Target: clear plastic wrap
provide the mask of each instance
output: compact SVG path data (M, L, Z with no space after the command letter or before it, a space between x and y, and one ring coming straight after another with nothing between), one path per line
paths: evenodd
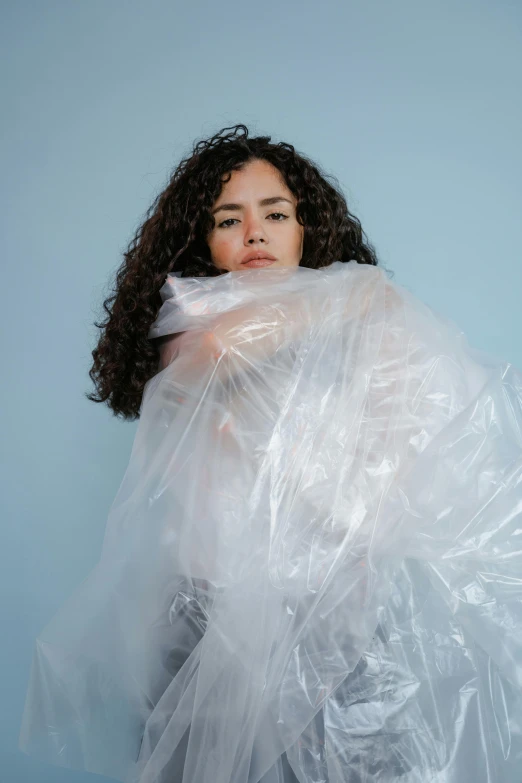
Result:
M107 775L125 783L428 783L521 783L522 772L522 378L512 367L471 349L462 333L388 278L384 270L352 261L315 270L306 268L246 270L208 278L168 277L162 290L163 304L149 337L163 337L159 371L145 386L140 419L128 467L110 511L100 560L93 572L41 633L37 641L20 737L20 747L53 763Z

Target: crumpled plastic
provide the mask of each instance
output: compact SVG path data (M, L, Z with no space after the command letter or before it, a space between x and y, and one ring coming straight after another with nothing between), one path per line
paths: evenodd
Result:
M111 508L99 564L37 638L20 737L20 748L52 763L102 774L129 783L422 783L521 783L522 771L522 377L512 366L472 349L458 327L433 312L379 268L350 261L325 267L245 270L208 278L167 277L161 292L163 303L149 337L163 337L159 370L146 385L129 465Z

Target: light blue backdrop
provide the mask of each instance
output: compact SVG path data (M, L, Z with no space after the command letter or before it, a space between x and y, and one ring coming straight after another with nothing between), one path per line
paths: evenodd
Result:
M96 0L5 0L2 4L3 114L2 348L3 382L2 598L0 779L6 783L80 783L101 778L43 765L17 751L18 731L35 636L97 562L109 508L125 470L136 425L117 421L104 406L87 401L83 393L92 389L87 375L96 333L94 326L107 279L149 204L193 141L237 122L291 143L339 178L352 210L357 214L384 264L396 271L396 280L464 327L472 343L522 366L522 224L522 6L518 0L389 0L298 2Z

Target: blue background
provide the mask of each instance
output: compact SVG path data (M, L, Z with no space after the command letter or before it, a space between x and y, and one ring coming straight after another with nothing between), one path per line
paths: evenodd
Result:
M14 0L2 3L2 273L2 531L1 597L2 601L0 779L8 783L79 783L102 778L41 764L16 748L35 636L98 561L107 514L126 467L136 426L116 419L106 407L88 402L83 393L92 389L88 376L105 287L137 225L181 157L189 153L193 142L238 122L293 144L337 178L384 265L395 270L395 280L463 327L472 344L522 366L522 219L522 6L519 0L394 0L297 2L84 0Z

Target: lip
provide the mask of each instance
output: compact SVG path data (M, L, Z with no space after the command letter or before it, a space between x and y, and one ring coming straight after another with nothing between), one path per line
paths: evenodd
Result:
M259 258L252 259L242 263L241 265L246 267L253 268L258 268L268 266L274 263L275 259L271 259L265 257Z
M247 266L265 266L277 260L275 257L268 253L263 251L251 251L243 257L241 264Z

